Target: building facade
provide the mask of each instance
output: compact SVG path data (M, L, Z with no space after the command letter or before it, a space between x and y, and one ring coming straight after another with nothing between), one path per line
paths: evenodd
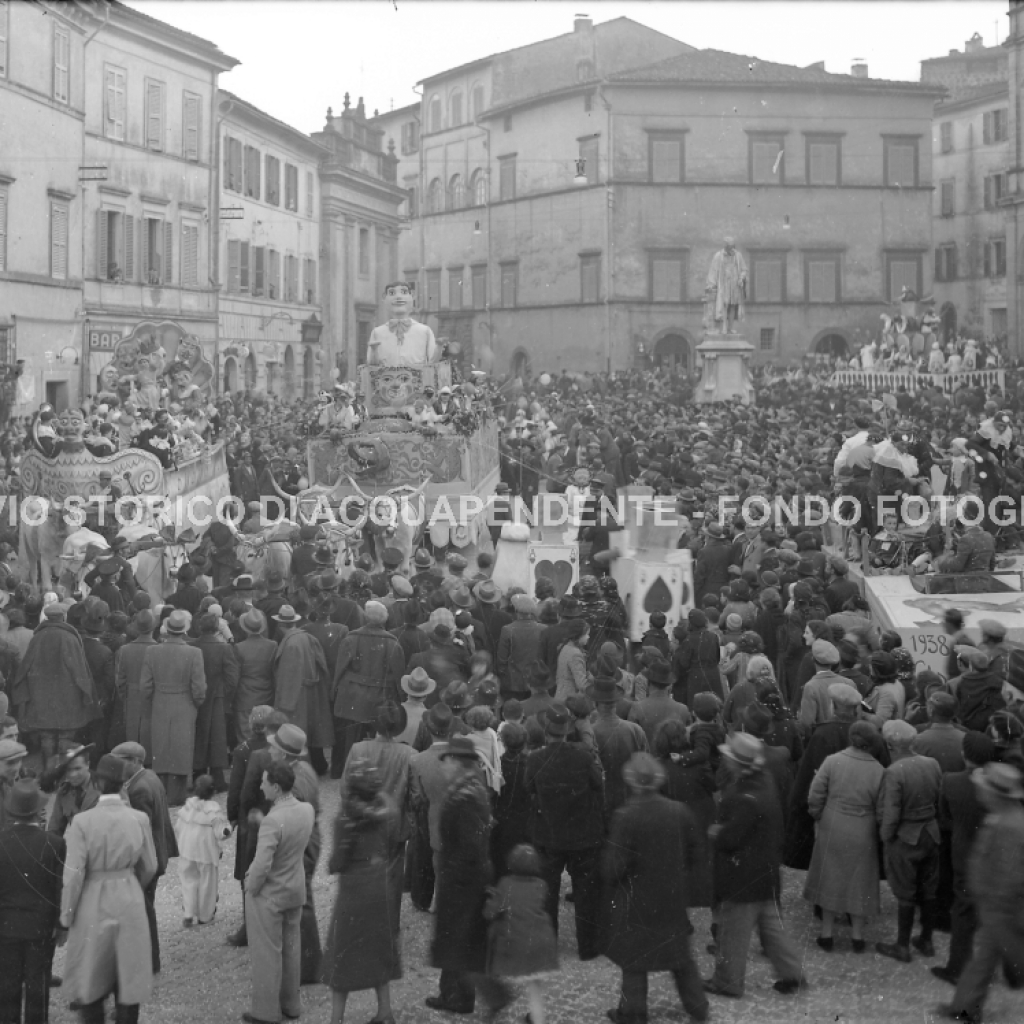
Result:
M1006 269L1009 354L1019 360L1024 352L1024 117L1020 109L1020 97L1024 89L1024 5L1018 0L1012 0L1009 13L1010 23L1008 36L1003 45L1008 53L1008 128L1007 192L1002 201L1006 218Z
M710 260L726 235L734 236L751 272L744 330L761 361L792 362L810 351L853 351L879 332L879 320L907 286L922 295L931 288L931 116L940 88L924 84L872 80L862 64L849 75L828 74L821 66L799 69L717 51L700 51L622 18L597 26L579 17L571 34L467 66L424 81L417 153L401 154L399 177L406 185L414 159L419 163L419 194L411 198L400 254L403 272L416 275L427 320L474 362L501 372L622 369L654 362L691 364L703 331L703 294ZM414 121L407 108L378 118L394 139L408 142Z
M319 384L321 309L319 163L327 152L304 134L280 122L232 94L221 90L218 103L220 191L218 254L221 269L220 294L219 382L221 391L264 390L288 400L310 394Z
M986 47L977 33L961 51L953 50L946 56L921 62L921 81L945 87L947 93L935 106L932 139L933 177L934 295L947 337L960 329L998 339L1008 338L1006 207L1010 161L1009 122L1008 55L1005 47Z

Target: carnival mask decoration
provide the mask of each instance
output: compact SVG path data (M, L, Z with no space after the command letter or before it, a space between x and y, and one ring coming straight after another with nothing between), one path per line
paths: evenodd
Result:
M420 380L419 375L413 368L398 366L394 367L382 367L373 374L374 404L385 407L398 408L408 405L419 388Z

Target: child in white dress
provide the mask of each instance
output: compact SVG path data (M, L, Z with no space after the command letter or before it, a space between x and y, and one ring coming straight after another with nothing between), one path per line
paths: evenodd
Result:
M212 776L204 775L195 780L194 794L178 812L176 833L179 851L178 870L181 885L185 927L212 922L215 915L218 897L218 872L221 855L221 841L231 834L231 828L223 810L213 798L215 784Z

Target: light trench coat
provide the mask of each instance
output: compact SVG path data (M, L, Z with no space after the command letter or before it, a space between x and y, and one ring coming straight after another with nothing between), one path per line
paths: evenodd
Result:
M163 643L146 648L140 676L140 691L143 701L151 707L152 770L157 774L186 775L192 774L197 709L204 701L207 689L202 651L186 644L184 638L168 637Z
M95 1003L117 988L119 1002L130 1005L148 1002L152 991L152 967L150 937L143 888L154 877L158 865L149 820L145 813L128 807L119 795L102 796L96 807L76 815L66 834L67 852L63 880L61 924L69 929L64 986L64 995L83 1004Z

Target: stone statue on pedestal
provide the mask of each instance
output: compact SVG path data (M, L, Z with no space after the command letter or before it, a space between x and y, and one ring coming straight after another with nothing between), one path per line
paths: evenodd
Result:
M733 328L734 322L743 319L743 307L746 299L748 278L746 265L742 255L734 248L734 240L730 235L724 238L724 247L714 254L708 273L705 292L705 325L708 321L708 305L713 301L714 305L710 317L714 326L720 333L727 334L737 333Z

